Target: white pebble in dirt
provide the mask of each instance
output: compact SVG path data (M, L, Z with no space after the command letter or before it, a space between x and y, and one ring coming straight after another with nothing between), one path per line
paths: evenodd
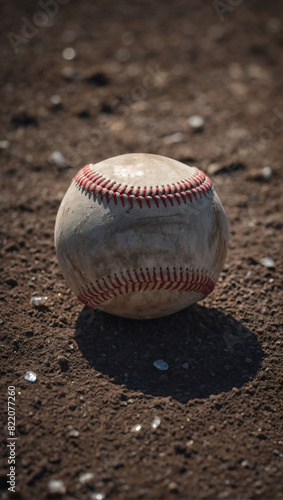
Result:
M31 304L35 306L35 307L39 307L44 305L48 299L48 297L46 296L32 296L31 299Z
M261 264L266 267L274 267L275 265L275 264L274 260L269 257L265 257L261 259Z
M66 488L62 480L53 480L53 479L49 481L47 485L48 487L49 492L53 494L65 494L66 492Z
M25 373L24 378L27 381L31 382L35 382L37 380L37 376L35 372L31 371L29 371Z
M93 492L95 493L91 493L90 498L90 500L104 500L106 497L104 493L102 492Z
M49 157L48 159L50 163L53 163L57 165L64 165L66 164L66 160L62 153L58 151L54 151Z
M62 52L62 56L64 59L69 61L74 59L76 57L76 53L75 49L71 47L66 47Z
M61 104L62 100L61 96L57 94L55 94L50 97L50 102L55 106L59 106Z
M197 130L201 130L204 126L204 119L202 116L198 115L194 115L190 117L189 117L187 121L191 128L196 131Z
M271 178L272 174L272 170L271 167L268 166L264 167L261 171L261 175L263 179L263 180L267 181Z
M90 472L85 472L87 473L81 473L79 477L79 481L81 484L85 484L92 480L94 478L94 474Z
M157 416L156 415L151 423L151 426L153 430L158 429L156 428L160 425L161 421L160 417Z
M141 430L142 426L139 424L134 425L131 429L131 432L139 432Z
M7 140L1 140L0 143L0 150L7 151L10 147L10 142Z

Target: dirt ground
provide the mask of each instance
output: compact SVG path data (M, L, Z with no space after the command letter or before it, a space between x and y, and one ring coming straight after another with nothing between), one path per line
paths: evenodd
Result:
M104 499L263 500L283 499L282 366L282 200L283 108L282 84L283 10L281 1L148 1L21 1L7 2L1 1L1 200L1 339L1 442L0 497L31 500L55 498L87 500ZM66 286L56 260L53 239L55 218L61 200L76 171L87 163L130 152L148 152L168 156L197 167L209 174L225 208L231 233L226 263L214 292L202 302L166 318L143 321L126 320L84 308ZM16 493L8 493L9 454L7 402L9 386L15 386L16 401L15 462ZM197 132L191 129L187 119L195 114L204 117L204 128ZM46 304L38 309L30 303L32 295L48 296ZM160 357L168 363L170 369L161 373L152 364ZM24 374L32 369L38 377L35 383L24 380ZM60 493L52 494L50 481L59 480ZM263 258L273 259L267 268Z

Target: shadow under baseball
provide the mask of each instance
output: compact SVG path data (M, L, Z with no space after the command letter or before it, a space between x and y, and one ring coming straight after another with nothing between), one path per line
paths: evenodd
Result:
M180 312L161 319L139 321L115 317L99 311L92 311L86 308L80 314L77 321L75 339L83 355L94 369L112 378L114 382L125 386L130 389L155 396L169 396L183 403L194 398L203 398L239 387L255 376L263 358L263 351L255 335L248 329L229 315L225 315L215 309L196 304ZM161 371L154 367L153 362L160 359L164 360L169 366L168 370Z

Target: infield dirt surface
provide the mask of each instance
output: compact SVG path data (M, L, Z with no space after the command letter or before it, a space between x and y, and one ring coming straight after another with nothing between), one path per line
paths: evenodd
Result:
M283 34L282 3L257 1L229 2L222 2L138 1L55 2L53 14L46 14L38 1L1 2L1 102L2 106L0 148L1 172L1 325L1 444L0 495L1 499L44 500L51 498L93 500L96 492L110 500L146 499L215 500L278 500L283 498L282 365L282 176L283 136L282 61ZM229 250L224 268L214 292L202 302L166 318L144 321L127 320L84 308L67 287L58 267L53 244L54 224L59 204L75 173L86 164L130 152L146 152L167 156L202 169L211 179L225 208L230 230ZM16 387L16 493L8 493L8 386ZM204 129L194 133L187 120L195 114L204 117ZM30 303L33 294L49 297L43 307L36 308ZM61 480L61 493L51 494L49 480ZM152 363L161 358L169 364L169 370L161 372ZM26 371L35 371L38 380L33 383L23 379ZM76 49L75 59L71 51L61 52L68 47ZM266 257L273 260L269 268L264 265ZM65 157L56 162L55 150Z

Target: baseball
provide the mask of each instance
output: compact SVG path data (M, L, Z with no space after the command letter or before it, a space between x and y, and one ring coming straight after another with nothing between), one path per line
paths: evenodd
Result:
M108 313L129 318L146 319L164 316L178 311L202 299L213 291L226 257L228 238L228 227L224 209L209 179L202 171L166 157L150 154L125 154L95 164L88 164L77 173L65 195L58 211L55 228L55 246L60 268L67 282L80 301L91 308L97 308Z

